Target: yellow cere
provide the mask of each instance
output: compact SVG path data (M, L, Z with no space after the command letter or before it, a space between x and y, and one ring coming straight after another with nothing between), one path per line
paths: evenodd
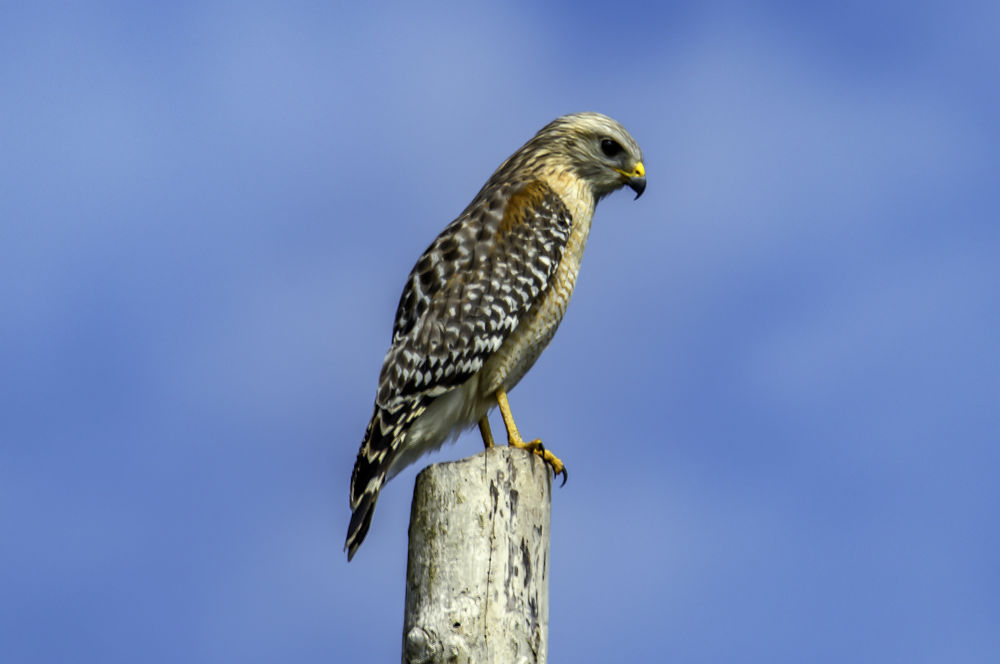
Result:
M645 177L645 170L644 166L642 162L638 162L635 166L632 172L628 172L622 169L614 169L618 172L627 177Z

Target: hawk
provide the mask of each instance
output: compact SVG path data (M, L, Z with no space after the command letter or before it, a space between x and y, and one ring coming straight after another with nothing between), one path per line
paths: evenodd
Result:
M565 465L538 441L524 442L511 415L506 393L516 386L553 337L571 298L597 201L627 184L639 197L647 186L641 150L629 133L615 120L594 112L565 115L549 123L499 167L463 212L440 233L419 259L406 281L395 316L391 345L382 365L374 408L351 477L350 496L351 518L345 545L350 561L368 532L378 494L385 483L406 466L478 423L486 447L494 445L486 414L498 405L507 430L508 444L535 452L565 481Z

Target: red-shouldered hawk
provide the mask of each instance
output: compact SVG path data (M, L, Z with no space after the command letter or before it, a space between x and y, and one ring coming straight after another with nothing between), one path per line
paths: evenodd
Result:
M421 256L408 278L396 314L391 344L381 370L375 405L352 474L350 492L351 519L345 546L350 561L368 531L378 494L385 482L419 457L478 423L486 446L493 444L486 413L499 404L510 445L531 449L566 478L565 465L537 440L524 443L513 421L506 395L524 376L554 335L572 294L596 204L603 197L627 184L640 196L647 185L640 147L624 128L612 118L596 113L579 113L558 118L546 126L501 165L459 217L450 223Z

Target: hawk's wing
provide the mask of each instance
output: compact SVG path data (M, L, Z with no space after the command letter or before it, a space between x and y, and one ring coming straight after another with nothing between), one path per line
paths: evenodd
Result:
M393 410L418 396L437 397L473 376L516 328L521 318L546 288L561 259L570 232L571 215L553 188L538 179L524 184L496 187L492 192L484 191L457 220L448 226L421 257L409 277L396 314L392 344L383 365L376 402L382 409Z

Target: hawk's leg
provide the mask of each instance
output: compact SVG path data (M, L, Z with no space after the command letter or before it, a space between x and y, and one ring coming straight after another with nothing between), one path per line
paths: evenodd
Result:
M494 446L494 442L489 423L488 417L485 414L480 420L478 424L483 440L485 448L491 448Z
M559 474L563 474L563 485L568 477L568 473L563 462L550 451L545 448L539 438L526 443L520 436L512 415L505 390L501 389L495 394L508 435L508 445L527 450L541 457L552 469L557 478Z

